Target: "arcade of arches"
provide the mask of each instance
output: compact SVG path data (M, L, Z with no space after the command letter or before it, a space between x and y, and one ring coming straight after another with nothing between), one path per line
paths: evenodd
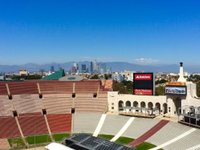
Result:
M133 109L142 109L155 110L159 112L160 115L160 113L164 114L168 113L168 107L167 103L162 103L158 102L152 103L154 102L150 102L140 101L142 102L135 101L131 102L130 100L124 100L126 101L120 100L119 99L118 105L119 111L127 111L127 108L129 112L130 111Z

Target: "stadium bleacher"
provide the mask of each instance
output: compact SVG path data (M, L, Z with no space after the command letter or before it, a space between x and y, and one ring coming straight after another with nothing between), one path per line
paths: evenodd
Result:
M14 117L0 117L0 139L3 138L7 138L20 137L21 135L20 133Z
M43 107L43 105L42 101L37 94L23 94L19 95L13 95L12 99L12 103L14 107L14 111L15 110L20 114L24 113L28 113L41 112L41 111Z
M43 115L41 114L36 113L34 114L25 114L21 115L18 117L19 123L21 127L22 131L24 135L25 136L36 135L49 134L48 131L46 123Z
M69 94L73 93L73 82L66 82L62 81L64 82L58 81L43 81L41 82L40 80L39 84L40 90L42 94Z
M23 138L25 139L30 136L62 134L67 133L89 133L93 134L103 113L107 111L108 104L107 103L107 92L105 86L102 85L100 81L29 81L27 82L0 82L0 141L9 147L8 142L9 138ZM186 132L191 130L191 127L186 126L172 122L168 123L162 127L160 126L155 130L151 130L161 121L158 119L152 119L136 118L121 136L129 137L140 141L133 146L135 146L145 141L159 146L160 145L178 137ZM97 138L97 139L87 134L72 136L76 139L71 139L71 143L76 142L77 144L73 146L85 149L92 148L96 150L107 149L122 149L121 145ZM107 114L106 118L100 130L99 134L109 134L115 136L131 117L114 115ZM178 149L191 148L199 144L200 133L199 129L161 148L168 150L173 148ZM129 150L129 147L123 147L124 150ZM73 97L73 93L76 95Z
M13 108L12 107L12 103L8 98L8 96L4 95L0 95L0 116L12 116L12 112Z
M0 82L0 95L8 95L8 94L7 90L6 85L4 82Z
M86 112L90 111L95 112L106 112L107 97L105 92L99 95L103 95L99 100L97 91L104 91L100 81L82 81L78 82L66 81L45 81L37 80L35 81L6 82L0 82L0 138L13 138L20 137L24 139L24 137L41 135L50 134L67 133L71 133L72 125L72 109L74 109L74 112ZM94 106L95 104L100 102L102 104L101 107ZM75 93L75 97L71 96Z
M47 114L48 123L52 134L53 133L68 133L66 132L70 133L71 131L71 125L72 115L70 114L49 114L48 116Z
M71 113L72 104L72 100L71 95L67 94L45 94L44 93L42 101L43 100L44 107L50 115L51 114L62 114Z
M22 95L27 94L37 94L38 92L37 86L36 83L26 82L8 82L7 85L8 83L9 90L11 95L19 95L24 94Z

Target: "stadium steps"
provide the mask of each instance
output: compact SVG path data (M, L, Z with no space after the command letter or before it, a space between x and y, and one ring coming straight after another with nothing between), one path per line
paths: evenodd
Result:
M19 123L21 127L22 131L25 137L26 136L33 135L48 134L48 131L45 120L43 115L34 114L30 115L31 114L25 115L25 114L23 115L18 117Z
M72 103L72 99L70 94L44 94L43 97L43 103L46 109L48 114L67 114L71 112Z
M71 94L73 91L73 84L72 82L68 82L52 81L40 81L39 84L40 90L42 94Z
M83 94L80 98L80 96L75 99L75 104L76 112L100 112L104 113L107 109L107 103L106 98L93 98L93 96L89 97L88 96L86 93L84 96Z
M70 114L48 114L47 117L48 123L52 134L53 133L66 133L66 132L70 133L71 131L72 115Z
M153 135L166 125L169 121L165 120L162 120L158 123L148 131L138 138L132 142L127 145L135 147L141 144L145 141L150 137Z
M11 96L12 95L28 94L39 94L38 92L37 85L36 83L28 82L9 82L8 85Z
M8 95L8 94L7 90L6 85L4 82L0 82L0 95Z
M12 106L12 102L9 100L7 95L0 95L0 116L12 116L12 110L13 110Z
M97 93L98 91L99 86L100 88L100 82L99 81L95 81L91 82L92 81L86 82L82 81L84 82L75 82L75 93L79 94L84 93L85 94L86 93L90 94L88 93Z
M0 117L0 138L6 138L19 137L21 136L17 125L14 117Z
M39 95L35 94L23 94L21 95L13 95L13 99L12 102L15 109L18 113L30 113L41 112L43 104L42 105L42 101L43 100L39 99Z

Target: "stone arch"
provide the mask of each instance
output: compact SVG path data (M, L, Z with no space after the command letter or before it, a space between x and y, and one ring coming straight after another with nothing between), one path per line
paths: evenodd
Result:
M151 102L148 103L148 108L152 110L153 108L153 103Z
M155 108L160 111L161 110L161 106L159 102L158 102L155 104Z
M126 107L131 107L131 102L130 101L126 101Z
M146 108L146 104L143 100L140 104L141 108Z
M168 109L167 111L168 106L167 103L164 103L163 106L163 114L164 114L168 113Z
M124 105L124 103L121 99L118 103L118 107L123 107Z
M138 102L136 101L133 102L133 107L138 107Z
M118 103L118 109L119 111L123 110L124 104L124 103L121 99Z

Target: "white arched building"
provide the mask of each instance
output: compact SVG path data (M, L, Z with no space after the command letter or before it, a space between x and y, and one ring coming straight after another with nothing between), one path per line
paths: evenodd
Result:
M200 99L197 98L196 93L196 84L195 84L191 82L187 82L183 75L183 65L184 64L180 63L180 75L178 81L173 83L168 83L168 86L177 87L179 87L178 88L183 86L185 89L185 94L167 94L163 96L150 96L138 95L124 94L120 94L116 91L108 92L108 106L109 112L114 113L121 113L132 114L153 116L158 115L172 116L176 116L182 114L187 114L189 110L190 107L199 108L200 108Z

